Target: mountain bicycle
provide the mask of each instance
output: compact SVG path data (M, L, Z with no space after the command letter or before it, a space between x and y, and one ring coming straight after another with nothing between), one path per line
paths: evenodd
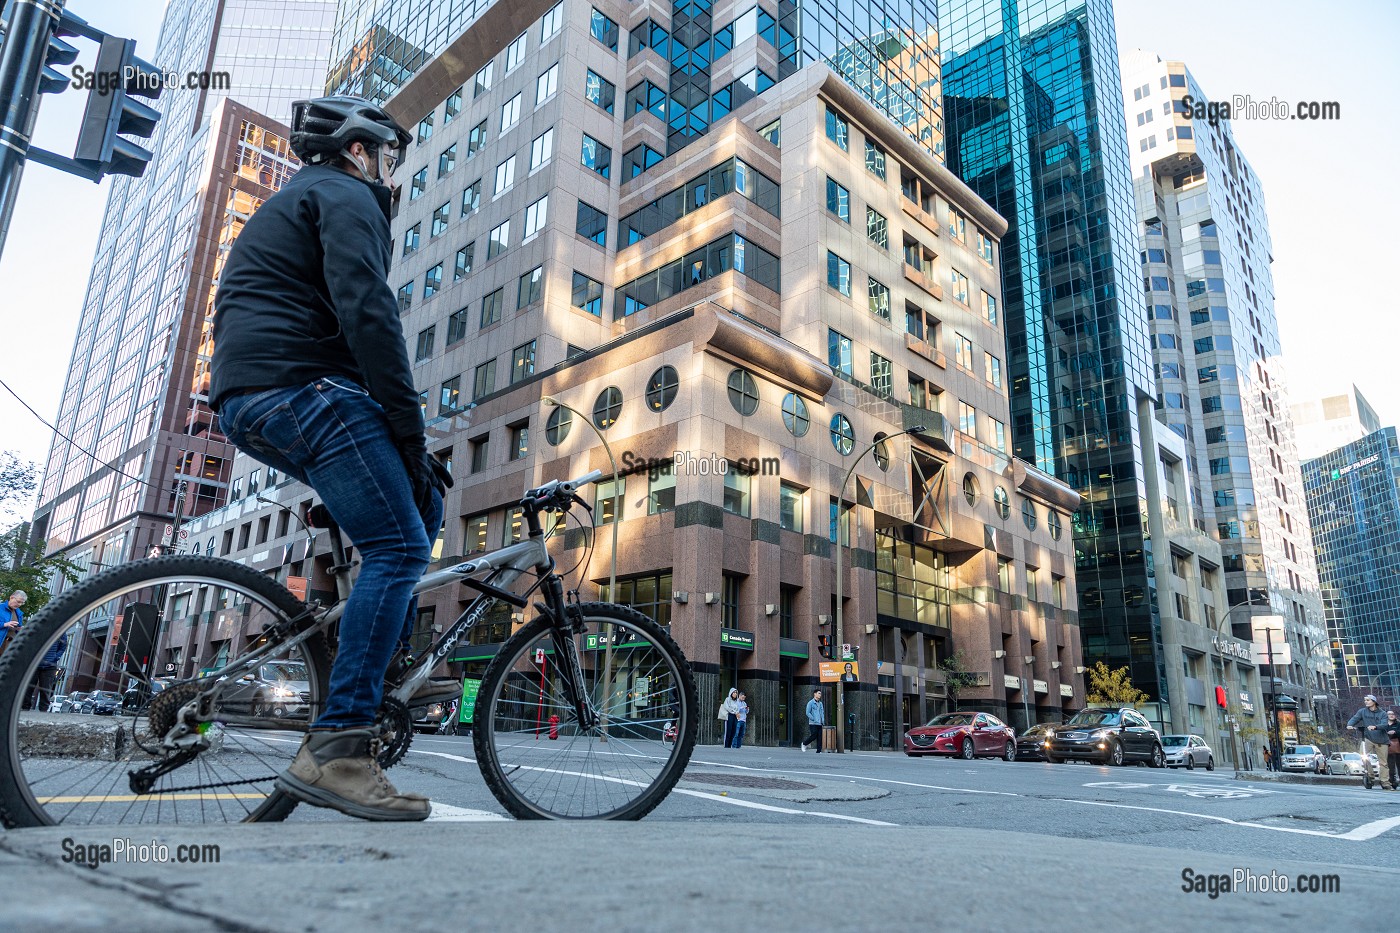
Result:
M350 589L350 562L338 528L321 506L310 522L327 529L339 599L302 601L266 574L224 558L176 554L140 560L104 571L55 598L26 624L0 660L0 819L7 828L44 825L278 821L290 815L297 802L275 788L275 779L289 764L328 695L332 639ZM575 505L592 510L576 491L603 475L596 470L574 480L552 481L527 492L518 505L527 534L521 541L424 574L414 594L457 583L479 594L383 696L377 754L386 766L403 758L414 733L408 702L434 669L501 603L536 613L500 644L482 679L475 708L472 748L484 781L507 812L521 819L639 819L664 800L688 764L696 736L696 690L690 665L665 628L631 607L568 597L547 546L541 515L563 522ZM195 629L191 640L216 656L213 669L169 682L138 712L112 720L21 710L25 694L46 651L69 632L68 669L111 690L126 678L149 691L155 665L143 662L164 633L181 626ZM230 661L221 652L240 635L248 647ZM528 573L534 580L520 595L507 588Z

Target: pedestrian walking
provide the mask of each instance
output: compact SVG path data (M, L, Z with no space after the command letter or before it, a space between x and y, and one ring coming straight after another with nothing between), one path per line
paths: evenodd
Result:
M749 711L749 707L746 701L746 695L740 691L737 702L738 707L737 720L732 747L737 749L742 747L742 743L746 728L747 718Z
M13 635L17 634L24 621L24 614L20 608L27 602L27 594L21 590L17 590L12 593L4 604L0 604L0 653L7 648Z
M738 721L739 705L738 699L739 695L737 688L731 688L728 695L723 702L720 711L720 717L724 722L722 740L723 747L732 748Z
M27 708L47 713L53 696L58 674L58 666L68 644L68 636L66 632L49 648L41 659L31 686Z
M1265 746L1263 753L1264 760L1266 771L1273 771L1273 758L1271 748L1271 746Z
M1390 780L1392 789L1400 788L1400 714L1393 708L1387 712L1387 721L1383 729L1389 740L1388 744L1389 748L1388 760Z
M1364 697L1363 707L1356 712L1347 723L1347 731L1357 731L1359 726L1363 736L1362 754L1375 754L1378 760L1380 785L1387 790L1394 790L1396 786L1392 780L1392 772L1389 766L1389 737L1385 731L1387 716L1381 709L1375 696L1369 694ZM1364 766L1369 767L1368 761Z
M821 753L821 747L822 731L825 724L825 712L821 689L815 689L811 699L806 706L806 715L808 723L808 736L801 746L802 750L806 751L809 745L816 744L816 753Z

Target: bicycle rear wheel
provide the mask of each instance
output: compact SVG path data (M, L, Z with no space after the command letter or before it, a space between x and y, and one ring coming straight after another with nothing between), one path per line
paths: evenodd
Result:
M474 716L474 745L479 766L492 793L511 814L521 819L641 819L664 799L683 773L694 746L697 724L696 688L688 662L665 630L631 607L600 603L583 604L584 635L561 633L547 619L534 620L504 643L483 678ZM592 728L581 727L567 675L566 651L577 652L583 680L579 690L589 708L604 717Z
M0 658L0 821L8 828L76 823L123 825L273 821L284 819L297 803L273 787L276 776L288 766L327 695L330 662L324 636L319 632L291 651L261 663L250 676L231 682L198 728L199 752L176 761L160 741L175 724L179 709L201 693L200 670L221 667L240 655L265 628L300 614L305 606L268 576L229 560L178 554L129 563L99 574L60 595L29 620ZM59 662L63 693L91 692L90 713L24 709L40 696L34 689L43 660L66 634L68 640ZM171 767L144 790L132 788L132 774L162 764ZM123 653L145 653L147 657L124 664ZM176 669L172 678L161 677L169 663ZM190 646L181 658L171 644Z

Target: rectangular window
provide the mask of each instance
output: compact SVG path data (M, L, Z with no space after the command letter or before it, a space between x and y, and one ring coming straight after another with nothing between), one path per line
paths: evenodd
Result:
M993 431L993 442L996 448L1004 452L1009 452L1007 446L1005 424L994 419L988 419Z
M869 310L871 314L880 318L885 321L891 321L890 295L888 287L871 276L868 281Z
M509 247L510 229L510 221L506 220L491 231L488 242L487 261L503 253Z
M474 80L474 98L490 90L494 83L494 61L488 63L476 73Z
M397 294L399 314L402 314L409 310L412 304L414 282L409 282L400 287Z
M1001 360L989 353L984 353L985 374L986 380L994 386L998 388L1002 388L1002 377Z
M776 147L780 147L781 143L781 118L759 129L757 134Z
M489 459L489 435L483 435L469 442L470 454L470 473L479 473L486 469Z
M481 179L477 179L463 190L461 201L461 216L466 216L472 213L478 209L481 187Z
M511 383L516 383L534 374L535 368L536 341L532 340L527 343L518 347L513 351L512 360Z
M828 362L832 369L849 377L853 375L852 346L850 338L832 329L828 329Z
M1006 558L999 558L997 562L998 578L998 591L1006 593L1011 593L1011 560Z
M555 93L558 86L559 66L557 62L537 78L536 99L536 107L540 105Z
M467 325L469 313L469 308L463 307L449 316L446 341L449 346L465 338L467 331Z
M460 388L461 378L459 374L442 383L440 389L439 412L444 413L455 411L460 407Z
M475 367L473 378L473 401L477 400L495 391L496 377L496 360L492 359Z
M552 157L554 129L550 128L532 142L530 168L531 172L547 163Z
M412 176L410 188L409 201L415 200L423 194L426 188L427 174L427 169L425 166Z
M971 437L976 438L977 434L976 425L976 416L975 409L969 404L965 402L959 401L959 430L963 433Z
M752 477L747 470L734 463L730 462L724 476L723 508L726 511L746 518L750 516L750 508Z
M405 232L402 255L406 256L417 250L420 244L421 222L407 229Z
M558 3L541 17L541 32L540 41L542 45L560 31L562 23L562 3Z
M949 210L949 222L948 231L950 236L957 241L966 243L966 219L960 212L950 207Z
M951 275L952 279L952 294L954 299L966 305L969 299L968 290L968 278L962 273L953 268Z
M610 178L610 171L612 152L610 148L585 134L582 139L581 156L581 163L605 178Z
M826 181L827 191L827 210L843 221L849 223L850 219L850 200L849 191L829 176Z
M910 404L919 408L927 408L928 398L927 382L919 377L910 374L909 379L909 386Z
M444 110L444 125L450 123L460 111L463 97L462 90L460 88L446 99Z
M985 291L982 292L982 310L984 318L991 324L995 326L998 325L998 312L996 299Z
M873 391L887 398L893 398L893 373L891 361L872 351L871 356L870 386Z
M614 111L616 91L616 86L591 70L586 70L585 83L585 98L611 115Z
M573 273L572 288L572 302L574 306L601 318L601 308L603 293L603 287L601 283L576 271Z
M454 269L454 281L459 281L471 273L474 261L474 243L470 243L458 250L455 258Z
M867 207L867 239L883 250L888 250L889 245L888 222L885 216L872 208Z
M441 287L443 270L443 264L439 263L427 271L425 275L423 296L425 300L434 296Z
M843 151L849 151L849 127L846 119L832 109L826 108L825 121L826 136L840 147Z
M415 361L420 362L429 359L433 353L436 331L435 325L422 331L417 335L415 355Z
M510 73L523 62L525 56L527 37L523 32L507 47L505 58L505 73Z
M502 547L519 542L524 539L525 531L525 525L523 517L523 510L519 508L513 508L506 513L503 531L503 538Z
M973 345L970 339L961 334L955 333L955 356L957 365L972 372L973 366Z
M440 154L439 161L438 177L441 178L447 175L455 168L457 146L455 143Z
M496 168L494 194L498 196L513 186L515 177L516 157L512 155Z
M616 481L612 480L599 481L594 484L595 494L595 502L594 515L598 524L607 524L623 518L626 477L619 477Z
M488 515L480 515L469 518L464 521L464 555L470 555L487 551Z
M549 195L546 195L527 206L525 213L525 223L524 238L528 239L539 233L544 227L547 220Z
M829 500L829 529L828 538L833 543L837 542L839 528L840 546L850 546L850 520L852 507L846 503L841 503L838 516L838 500L832 496Z
M618 41L618 28L616 23L596 9L591 11L590 30L592 37L613 51L617 51Z
M676 476L671 464L667 463L658 467L649 474L648 486L647 515L675 511L675 498Z
M500 132L503 134L519 120L521 108L521 95L517 93L502 105Z
M805 500L805 490L799 487L783 481L780 485L780 525L782 529L802 533L804 526Z
M868 138L865 141L865 162L867 170L878 178L883 179L887 178L887 153L877 144Z
M993 262L993 243L992 239L984 234L979 230L977 233L978 251L980 258L989 264Z
M846 296L851 296L851 269L849 261L828 250L828 285Z
M444 203L434 210L431 218L430 237L437 237L446 231L450 212L450 207L449 203Z
M433 133L434 123L433 113L429 113L418 125L416 142L420 145L430 139Z
M501 320L503 307L503 289L499 288L483 297L480 318L480 327L484 328Z
M520 276L518 282L518 300L517 307L522 309L542 300L543 272L542 267L537 267Z
M508 458L513 461L523 459L528 455L529 447L529 427L527 422L510 427L510 446L508 452Z
M487 140L487 121L483 120L470 131L468 139L467 157L470 158L476 154L485 144Z
M577 208L576 221L576 233L602 246L606 246L608 219L606 212L600 210L579 200Z

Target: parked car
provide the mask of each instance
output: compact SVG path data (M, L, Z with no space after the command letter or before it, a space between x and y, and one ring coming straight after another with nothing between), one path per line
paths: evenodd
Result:
M1045 754L1044 743L1048 741L1052 724L1038 724L1027 729L1017 738L1016 753L1016 761L1045 761Z
M925 755L953 755L969 760L979 756L1001 757L1009 762L1016 757L1017 739L1015 731L993 715L983 712L969 711L948 713L936 716L925 725L912 728L904 737L905 753L910 756Z
M63 711L63 706L67 699L67 694L55 694L51 699L48 707L47 712L55 713Z
M1365 764L1361 754L1353 752L1339 752L1331 755L1327 760L1327 773L1331 775L1356 776L1363 776Z
M1321 773L1321 769L1325 764L1325 756L1316 746L1308 745L1298 745L1296 746L1286 746L1280 764L1281 770L1285 771Z
M1064 724L1051 727L1049 745L1046 749L1046 759L1053 763L1069 759L1085 759L1115 766L1131 761L1146 763L1153 767L1164 767L1165 755L1159 735L1144 716L1131 707L1118 708L1089 708L1081 711Z
M115 715L120 711L121 703L121 696L113 691L97 691L90 694L82 703L81 712L99 715Z
M123 712L134 713L144 710L157 695L169 686L173 682L173 678L158 678L152 680L148 686L134 683L123 693L122 708Z
M1182 767L1191 770L1201 765L1212 772L1215 767L1213 752L1202 737L1194 735L1162 735L1161 741L1166 757L1166 765L1171 768Z
M83 702L89 696L88 692L82 691L76 691L67 695L67 696L58 712L71 713L81 712L81 707Z
M232 712L245 712L255 716L278 719L292 717L306 718L309 714L310 694L307 668L303 662L283 660L265 662L259 666L256 673L247 673L234 682L223 694L223 707Z
M414 730L418 732L435 732L453 705L450 701L448 703L436 702L422 706L414 707L410 710Z

